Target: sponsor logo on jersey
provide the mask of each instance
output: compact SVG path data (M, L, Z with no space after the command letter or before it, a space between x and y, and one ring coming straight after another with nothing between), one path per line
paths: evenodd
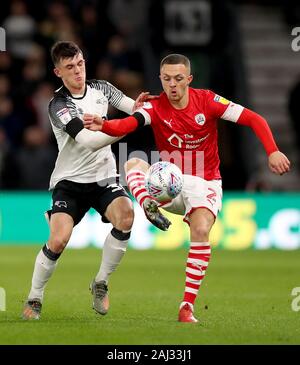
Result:
M57 117L61 120L60 121L64 123L68 123L72 118L68 108L64 108L60 110L56 113Z
M84 112L82 108L78 107L77 106L77 110L80 117L83 117Z
M103 98L96 99L96 104L100 104L103 105L107 103L107 99L105 97L101 97Z
M220 96L216 94L214 98L214 101L218 102L224 105L227 105L231 102L225 98Z
M194 138L194 135L189 134L185 134L184 136L187 140L188 139Z
M170 128L172 128L171 122L172 124L172 119L171 119L168 121L164 119L163 118L164 123L168 125L169 125Z
M206 120L205 115L202 113L200 113L195 116L195 120L197 124L202 126L202 124L203 126Z
M203 141L207 139L209 135L208 133L207 135L201 138L200 138L193 140L186 140L186 144L185 148L188 149L195 149L199 147L202 142Z
M183 142L185 141L176 134L174 133L167 139L170 144L175 147L181 148L182 146L182 142Z

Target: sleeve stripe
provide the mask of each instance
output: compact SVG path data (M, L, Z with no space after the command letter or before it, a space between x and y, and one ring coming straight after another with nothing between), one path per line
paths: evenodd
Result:
M113 106L118 107L120 103L123 96L122 94L118 94L116 95L113 96L115 97L111 97L110 101Z
M225 111L221 117L221 119L228 120L228 121L237 122L244 108L244 107L238 104L236 104L232 102L230 102L230 103Z
M67 99L66 104L69 109L70 113L73 118L77 117L77 112L75 104L72 101L68 100Z
M66 131L71 137L75 139L75 138L79 132L83 129L84 129L83 123L81 119L77 117L75 118L73 118L66 126Z

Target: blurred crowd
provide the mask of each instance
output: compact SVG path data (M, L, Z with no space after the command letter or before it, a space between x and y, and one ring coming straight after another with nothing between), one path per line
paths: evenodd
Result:
M238 86L235 78L236 64L232 56L237 54L239 40L234 29L235 20L231 1L195 2L195 27L191 29L192 18L178 18L171 3L165 0L45 0L38 2L34 0L14 0L1 4L0 22L6 33L6 52L0 52L0 188L4 190L21 189L46 190L57 154L57 147L48 118L47 107L55 89L61 86L60 80L55 77L49 51L54 42L58 40L73 40L82 48L86 60L87 78L105 79L119 88L127 95L135 99L140 92L148 90L153 94L160 93L159 70L159 61L165 54L178 52L186 54L192 60L194 79L193 87L208 87L245 105L245 100L236 99ZM224 187L230 189L243 189L247 178L237 149L239 144L229 142L238 132L230 126L225 128L221 124L220 131L222 138L220 148L224 181ZM128 153L140 149L145 150L148 154L154 147L153 135L149 126L121 141L128 143ZM108 111L110 118L123 115L112 109ZM201 16L203 28L197 29L197 16ZM113 145L113 150L118 159L118 145Z

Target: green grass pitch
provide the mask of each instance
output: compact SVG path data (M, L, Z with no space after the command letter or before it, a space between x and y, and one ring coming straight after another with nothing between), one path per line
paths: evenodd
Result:
M106 316L97 315L91 308L92 297L88 290L89 284L98 269L101 251L94 248L79 250L66 250L62 256L55 272L46 289L41 320L32 322L22 321L20 316L24 301L29 291L33 266L38 246L23 247L1 246L0 251L0 286L6 290L6 311L0 311L0 344L127 344L131 345L146 344L152 345L175 344L300 344L300 311L293 311L291 305L293 299L292 288L300 286L299 264L300 260L300 251L231 251L213 250L212 258L195 307L195 316L200 320L199 324L186 324L177 322L178 307L183 295L185 263L187 252L183 250L165 251L140 251L128 250L118 270L112 274L109 286L111 308Z

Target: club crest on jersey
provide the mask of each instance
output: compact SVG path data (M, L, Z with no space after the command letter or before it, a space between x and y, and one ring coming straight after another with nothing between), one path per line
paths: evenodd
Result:
M107 101L106 98L103 97L103 98L96 99L96 104L101 104L102 105L106 104Z
M200 113L195 116L195 120L197 124L202 126L202 124L203 126L206 120L205 115L202 113Z
M144 102L142 108L147 109L151 109L152 108L152 104L149 102Z
M214 101L217 102L218 102L224 105L227 105L231 102L225 98L220 96L216 94L214 98Z
M83 117L84 112L82 108L78 107L77 110L80 117Z

